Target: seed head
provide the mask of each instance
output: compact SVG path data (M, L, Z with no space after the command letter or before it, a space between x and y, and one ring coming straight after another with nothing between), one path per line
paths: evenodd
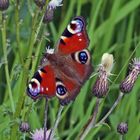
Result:
M108 53L104 53L101 60L101 66L102 64L104 68L108 75L109 75L113 67L113 63L114 59L113 60L113 55Z
M113 55L106 53L104 54L103 55L101 61L101 63L98 70L98 77L96 81L94 86L93 87L93 95L99 98L101 98L105 96L106 96L107 93L109 89L108 75L109 77L111 70L113 66Z
M9 0L0 0L0 10L3 11L8 9L9 5Z
M31 131L30 130L30 127L28 123L29 122L21 122L20 127L19 125L19 130L24 133L27 132Z
M128 93L132 90L137 79L139 74L140 74L140 59L135 59L137 58L133 59L132 67L130 68L131 70L127 77L121 82L120 87L121 92L126 93Z
M124 122L120 122L122 123L118 124L117 128L117 132L121 134L122 135L126 134L128 131L128 124Z

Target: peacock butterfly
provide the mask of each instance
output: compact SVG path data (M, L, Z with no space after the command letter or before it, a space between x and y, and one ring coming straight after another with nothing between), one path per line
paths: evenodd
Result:
M27 92L30 97L35 100L42 96L46 96L48 98L52 98L50 97L56 96L58 97L61 104L61 105L65 105L69 103L70 101L74 100L80 91L81 88L86 81L89 77L92 72L91 58L90 53L87 49L87 48L89 44L89 39L86 30L85 22L83 18L81 17L76 17L72 19L72 20L65 30L61 36L57 46L54 51L54 53L48 53L48 51L45 53L41 61L41 65L37 72L34 75L29 83L27 88Z

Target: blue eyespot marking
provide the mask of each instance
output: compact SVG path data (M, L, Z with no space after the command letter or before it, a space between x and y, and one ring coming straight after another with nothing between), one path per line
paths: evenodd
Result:
M83 64L85 64L87 62L88 58L88 56L86 52L85 51L81 51L78 56L79 57L79 61Z
M36 88L34 89L32 88L28 90L31 95L32 96L36 97L40 92L40 88Z
M57 89L57 94L61 95L61 96L66 94L67 93L67 89L62 85L58 85L56 91Z
M31 81L28 86L27 91L28 95L32 98L34 99L37 98L41 90L40 89L39 83L36 79L32 79L35 81Z

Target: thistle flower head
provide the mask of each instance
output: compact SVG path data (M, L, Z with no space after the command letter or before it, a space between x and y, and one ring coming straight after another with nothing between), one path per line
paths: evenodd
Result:
M120 87L121 92L126 93L128 93L132 90L137 79L139 74L140 74L140 59L135 59L137 58L133 59L132 63L133 62L131 65L133 66L131 66L131 70L127 77L121 82Z
M51 0L48 5L48 8L51 9L57 9L55 8L63 5L62 3L62 0Z
M19 125L19 130L24 133L25 132L29 132L30 131L30 127L28 123L29 122L21 122L20 127Z
M105 96L106 96L107 93L109 88L108 78L107 80L108 76L107 78L107 72L105 70L103 66L102 65L99 69L99 74L97 79L93 87L93 95L99 98L101 98Z
M114 59L113 60L113 55L108 53L104 53L101 60L101 66L102 64L104 68L108 75L109 74L110 74L111 71L113 67L113 63Z
M132 67L133 68L137 69L137 72L138 70L140 74L140 58L135 58L131 61L133 62Z
M120 122L122 123L118 124L117 128L117 132L121 134L122 135L126 134L128 131L128 124L124 122Z
M64 5L62 4L62 0L51 0L48 5L46 11L44 15L43 22L46 23L47 23L53 20L54 15L54 11L56 8L57 7Z
M31 133L31 136L32 140L44 140L44 129L42 128L38 129L40 130L37 129L32 132L34 133ZM48 140L49 134L50 134L50 130L47 130L46 133L46 140Z
M0 0L0 10L2 11L8 9L9 5L9 0Z
M47 8L44 15L43 19L43 23L47 23L53 20L54 14L54 9L50 8Z
M113 66L113 55L106 53L104 54L103 55L101 60L101 64L99 65L98 74L99 72L98 77L93 87L93 95L99 98L101 98L105 96L106 96L107 93L109 89L108 75L109 76Z

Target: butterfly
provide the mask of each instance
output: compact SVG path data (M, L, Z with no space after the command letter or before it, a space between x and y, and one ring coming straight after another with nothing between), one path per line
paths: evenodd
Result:
M59 100L61 105L66 105L70 102L74 100L80 91L81 88L92 73L93 69L91 62L91 57L90 53L87 48L89 44L89 39L86 30L85 20L81 17L76 17L71 20L71 21L67 26L66 28L62 34L58 43L54 51L54 53L50 53L46 52L43 57L41 61L41 65L39 69L35 73L29 83L27 89L27 93L31 98L35 100L39 98L39 97L46 96L47 98L51 98L55 96L57 96Z

